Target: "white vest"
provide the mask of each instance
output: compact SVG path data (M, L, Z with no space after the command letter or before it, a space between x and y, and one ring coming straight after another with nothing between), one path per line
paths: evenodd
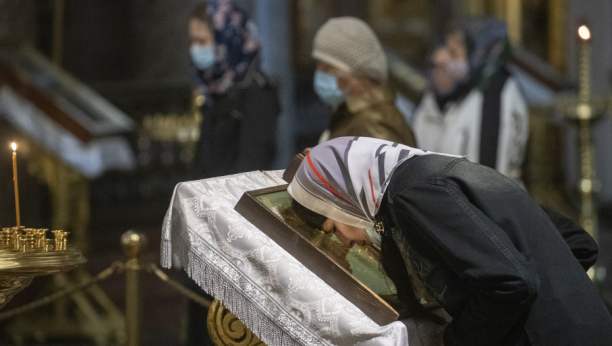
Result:
M439 108L432 92L426 93L414 117L413 128L419 148L432 151L456 155L463 155L473 162L479 162L483 93L477 89L473 89L463 100L447 104L443 113ZM529 131L529 122L526 104L519 90L516 80L510 76L502 89L501 99L500 122L496 167L498 171L520 183L522 162Z

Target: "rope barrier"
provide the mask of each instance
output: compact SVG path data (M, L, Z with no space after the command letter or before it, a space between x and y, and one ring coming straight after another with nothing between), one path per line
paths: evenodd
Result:
M19 307L0 313L0 321L7 319L11 317L29 312L43 306L54 302L74 293L86 289L92 285L110 278L112 275L123 271L125 267L124 263L118 261L115 262L109 267L90 279L75 286L61 290L57 292Z
M19 307L0 313L0 321L22 314L26 313L46 305L50 304L67 296L86 289L95 284L105 280L111 277L115 274L121 273L125 271L129 264L117 261L109 267L90 279L75 286L61 290L48 296L39 299ZM212 302L186 287L177 281L172 279L155 265L155 264L151 263L144 266L139 266L135 269L148 272L161 280L187 298L207 308L211 306Z
M209 309L212 303L209 299L203 297L199 294L187 288L183 285L175 280L170 278L161 270L154 264L149 264L146 268L146 272L153 274L187 298L203 306Z

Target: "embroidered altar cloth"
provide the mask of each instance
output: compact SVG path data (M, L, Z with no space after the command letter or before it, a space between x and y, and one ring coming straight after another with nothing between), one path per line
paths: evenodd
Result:
M222 177L180 183L176 187L164 221L162 236L161 260L164 267L170 268L174 256L194 281L222 303L269 346L284 345L332 345L393 346L408 345L408 337L405 325L399 321L380 327L362 312L234 210L235 205L245 191L286 184L280 177L281 172L258 171Z

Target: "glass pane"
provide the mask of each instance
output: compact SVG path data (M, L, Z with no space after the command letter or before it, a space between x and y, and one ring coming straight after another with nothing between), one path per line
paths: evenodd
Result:
M289 225L307 239L313 245L325 253L334 260L337 265L344 268L353 274L356 278L373 291L379 295L383 296L396 294L396 290L392 282L384 273L379 261L380 254L371 247L363 247L355 246L349 249L342 245L335 235L323 232L322 230L312 228L304 223L295 213L291 207L291 197L287 191L280 191L256 196L256 199L273 213L281 218Z

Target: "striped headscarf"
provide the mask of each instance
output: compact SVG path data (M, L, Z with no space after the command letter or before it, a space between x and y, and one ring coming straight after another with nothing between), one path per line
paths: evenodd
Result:
M328 218L353 226L363 228L372 228L385 191L395 168L404 161L416 156L434 154L430 152L383 140L365 137L339 137L323 143L313 148L302 162L288 188L289 194L299 203L305 207Z

